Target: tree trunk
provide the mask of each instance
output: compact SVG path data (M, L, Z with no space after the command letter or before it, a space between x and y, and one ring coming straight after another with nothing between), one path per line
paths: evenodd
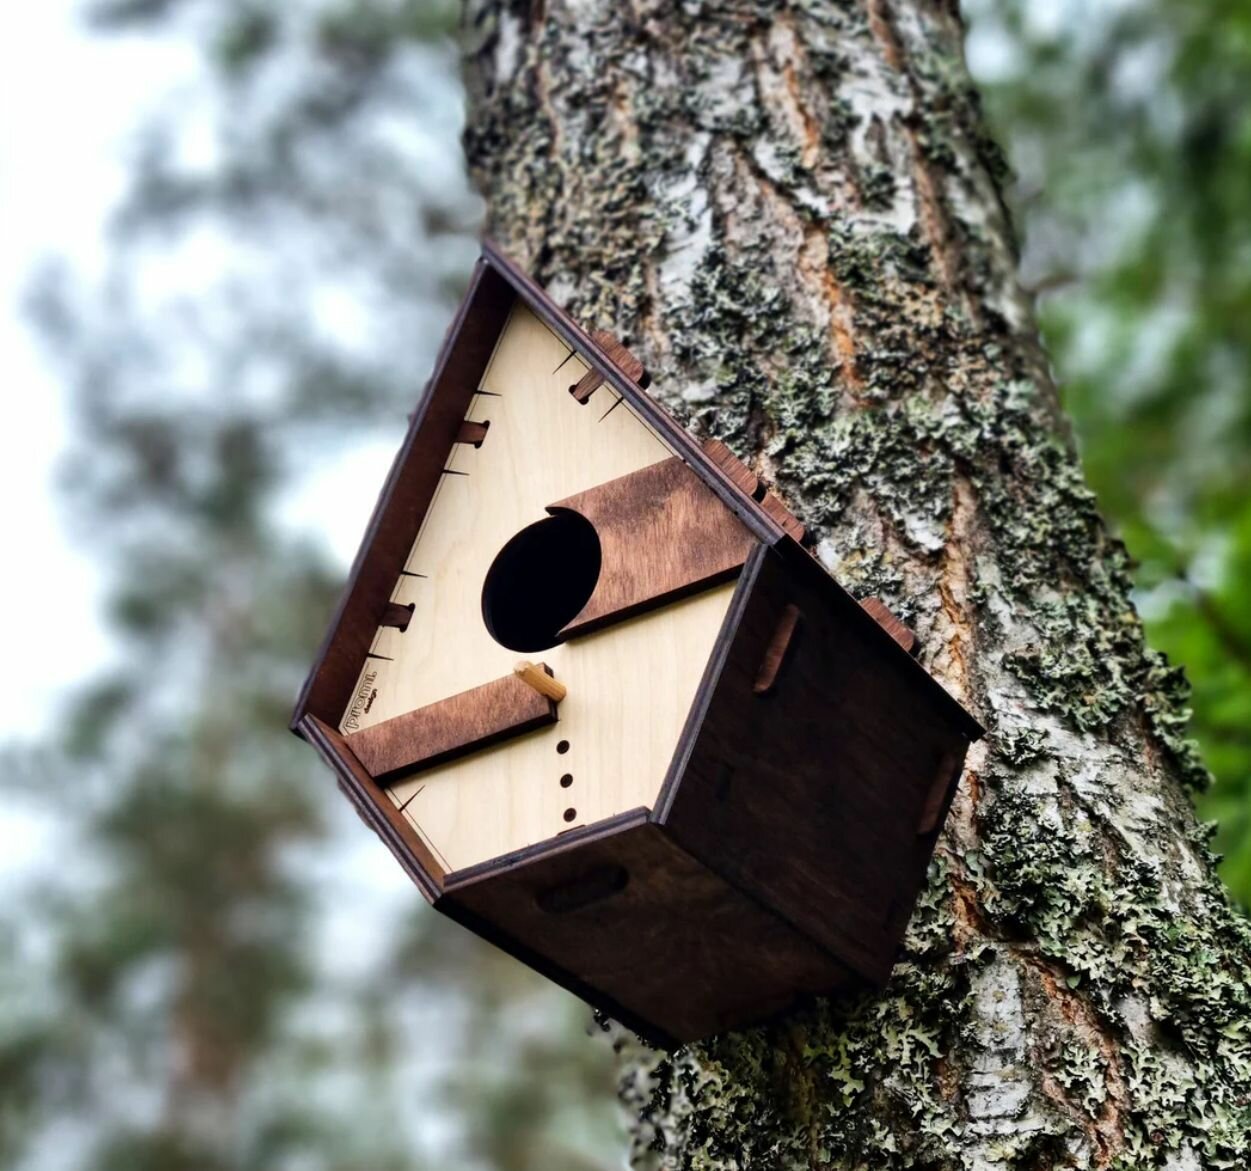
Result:
M962 58L962 27L955 0L533 0L468 0L469 159L489 206L489 231L587 325L613 328L646 362L666 403L698 432L720 436L772 482L817 537L820 560L854 593L879 595L920 633L926 666L992 729L973 752L894 976L884 993L849 1004L824 1004L767 1028L721 1037L674 1057L646 1056L624 1074L638 1164L678 1168L1234 1168L1251 1162L1251 933L1224 896L1186 793L1206 775L1184 733L1184 681L1143 645L1123 548L1107 534L1083 478L1027 301L1017 285L1014 240L1001 195L1005 166L986 132Z

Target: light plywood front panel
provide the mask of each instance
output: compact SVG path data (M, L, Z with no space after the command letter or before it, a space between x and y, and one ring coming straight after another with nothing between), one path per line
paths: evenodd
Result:
M547 515L546 506L670 457L671 452L610 388L604 385L582 406L567 392L587 367L527 309L518 305L510 316L467 417L491 424L481 448L457 444L391 600L415 607L406 631L380 627L341 727L350 740L352 732L508 675L519 658L541 659L570 690L560 707L558 724L420 774L388 791L449 869L459 869L631 808L653 803L732 596L732 585L721 586L638 618L546 650L522 655L495 642L482 620L481 597L486 572L507 540ZM561 739L571 744L563 756L555 751ZM568 789L558 783L564 773L574 777Z
M558 723L401 781L387 790L447 869L458 870L630 809L653 805L733 593L732 582L546 652L543 656L570 691L559 707ZM566 788L559 783L565 774L573 779ZM570 746L563 754L556 749L562 741Z

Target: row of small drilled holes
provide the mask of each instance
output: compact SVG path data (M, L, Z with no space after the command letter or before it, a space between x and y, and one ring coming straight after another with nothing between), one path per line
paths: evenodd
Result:
M570 807L564 811L563 818L565 822L571 822L577 817L576 808ZM572 774L566 773L560 777L560 784L562 788L569 788L573 782ZM563 754L568 752L570 746L568 740L562 740L557 743L556 749L559 754Z

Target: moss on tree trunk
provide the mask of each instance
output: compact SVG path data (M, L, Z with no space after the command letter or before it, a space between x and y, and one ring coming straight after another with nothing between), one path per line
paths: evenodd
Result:
M722 1037L672 1058L643 1054L623 1074L623 1093L635 1116L635 1161L670 1168L1244 1168L1251 1160L1251 933L1224 896L1186 792L1207 776L1185 736L1184 680L1144 646L1123 548L1106 532L1084 480L1017 273L1013 234L1000 194L1005 172L962 61L962 26L953 0L720 0L552 0L527 4L469 0L466 16L471 107L466 149L489 208L489 230L586 324L613 328L644 358L669 406L698 432L721 436L774 484L818 538L820 560L853 592L881 596L920 633L927 667L992 729L971 757L895 975L883 995L815 1009L764 1029Z

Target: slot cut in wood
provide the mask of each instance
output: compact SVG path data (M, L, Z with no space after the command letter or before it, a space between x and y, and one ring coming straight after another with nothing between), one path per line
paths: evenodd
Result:
M650 377L641 362L609 331L598 330L592 332L592 338L629 379L640 387L647 387L650 383ZM596 370L590 369L570 389L570 393L575 400L584 406L594 392L603 382L603 378Z
M595 868L572 880L538 892L535 897L535 901L540 910L550 914L565 914L602 901L624 890L629 882L628 872L621 866L604 866Z
M702 441L701 445L704 451L724 474L730 478L738 488L761 504L764 511L789 535L797 541L801 541L805 534L805 527L786 507L778 497L768 490L757 474L732 452L728 446L718 439L709 438Z
M552 676L549 668L542 664L537 665L527 660L516 663L514 670L516 676L540 695L555 703L562 701L567 696L567 688Z
M787 604L782 612L763 657L753 685L753 693L758 696L768 696L775 691L788 654L794 642L802 617L801 611L795 604Z

